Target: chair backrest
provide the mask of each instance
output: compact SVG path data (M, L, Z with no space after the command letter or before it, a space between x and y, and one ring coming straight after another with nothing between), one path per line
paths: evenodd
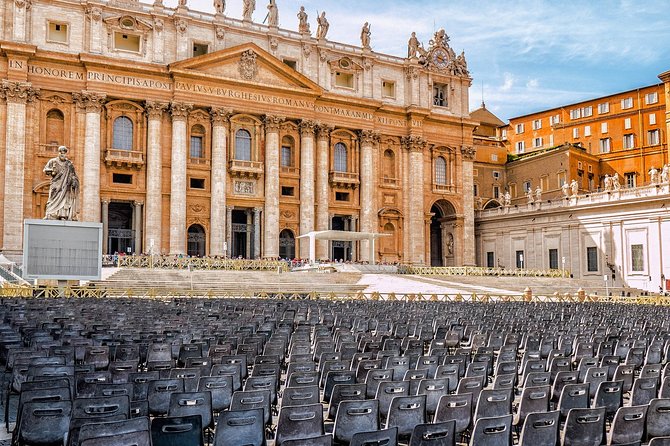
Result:
M634 380L631 392L631 405L641 405L648 404L652 398L656 398L658 391L658 379L654 377L650 378L643 378L639 377Z
M79 441L82 445L86 440L96 439L104 437L110 437L119 434L123 434L144 431L148 433L150 430L150 421L148 417L141 417L125 420L98 423L84 424L79 431Z
M392 356L387 358L383 364L383 368L392 369L393 371L393 380L401 380L409 369L409 357L405 356Z
M602 382L607 381L608 377L608 367L588 367L584 380L584 382L590 382L590 396L592 399L595 395L599 385Z
M565 385L562 390L558 405L562 417L566 417L571 409L576 408L587 408L589 405L589 383L582 383L580 384L573 384Z
M151 425L152 446L179 446L183 445L204 446L203 427L200 415L189 415L191 416L161 417L157 417L152 420Z
M264 420L267 425L271 422L271 394L269 390L259 390L255 391L237 391L233 393L230 410L246 410L260 408L264 410Z
M73 400L72 409L72 419L90 420L95 422L116 421L130 418L130 401L128 395L121 395L117 396L84 398L77 398Z
M314 437L318 437L324 434L323 417L323 406L318 402L314 404L297 406L285 406L280 410L277 426L275 441L276 446L282 446L286 440L308 439Z
M435 423L445 422L451 420L456 420L456 433L462 433L470 426L472 418L472 393L464 393L462 394L443 395L440 399L433 421Z
M374 445L393 446L397 446L398 429L395 427L392 428L380 430L361 432L357 432L353 434L349 446L367 446Z
M512 413L512 406L513 392L509 389L502 389L498 390L490 389L483 389L480 393L475 411L474 418L475 422L480 418L487 418L503 416Z
M212 404L211 392L207 391L202 392L194 392L172 393L170 396L170 400L168 414L169 417L187 417L193 415L199 415L201 419L202 428L213 427Z
M616 412L610 429L608 435L608 444L632 444L641 442L643 439L648 405L636 406L620 407Z
M664 398L654 398L649 401L646 417L646 425L647 439L657 437L670 436L670 399Z
M489 417L480 418L476 421L470 441L471 446L512 446L512 434L511 430L512 420L512 414L508 415L488 418Z
M479 398L479 395L482 389L482 383L480 379L476 377L463 377L459 382L457 387L456 394L468 393L472 394L472 400L475 405Z
M503 374L495 376L493 382L493 389L514 389L517 377L516 372L512 374Z
M519 446L552 445L556 445L558 437L560 412L558 409L550 412L538 412L528 413L525 418L519 438Z
M552 391L552 401L556 402L559 400L562 390L565 385L572 384L577 384L579 375L578 371L559 371L556 375L553 382Z
M444 395L449 394L450 378L445 378L424 379L420 381L417 395L426 395L426 409L428 418L432 419L437 409L440 398Z
M214 443L214 446L236 446L240 445L261 446L266 446L265 433L265 418L262 407L256 409L224 411L219 415Z
M380 383L375 397L379 402L380 419L385 422L391 405L392 399L398 396L409 396L410 381L385 381Z
M184 392L184 380L176 377L171 379L161 379L148 382L147 397L149 406L149 410L152 415L167 415L170 403L170 395L173 393L179 393Z
M299 406L315 404L320 402L320 394L318 385L312 385L314 386L300 387L288 387L284 389L281 403L281 407L290 406Z
M569 410L562 437L562 446L585 445L600 445L603 441L605 425L605 408L574 408Z
M421 424L416 425L411 435L408 446L455 446L455 420L451 420L446 422Z
M651 440L648 444L648 446L670 446L670 436L667 436L663 437L658 437L651 439Z
M398 427L398 437L401 439L408 439L413 431L415 426L426 422L426 395L414 395L410 396L398 396L392 399L385 427L387 428L394 427Z
M340 402L337 410L333 432L335 441L340 442L349 443L352 439L353 434L357 432L365 432L374 431L379 429L379 400L346 400Z
M619 381L603 381L599 384L592 403L592 407L605 407L607 414L613 414L623 405L623 380Z
M21 423L16 426L16 436L19 444L58 444L64 441L68 433L72 411L72 401L50 401L48 402L29 402L24 404L20 415Z
M533 387L525 387L522 392L517 412L514 418L514 425L523 425L525 419L528 414L536 412L547 412L549 408L549 402L551 394L551 387L548 385L545 386Z
M305 439L301 439L287 440L282 443L283 446L332 446L333 438L331 434L325 434L318 437L312 437Z
M366 398L374 398L375 394L377 393L377 389L380 383L386 381L391 381L393 378L393 369L379 369L375 369L369 370L365 380L366 388Z
M613 380L623 380L624 384L623 391L626 392L630 391L632 388L634 377L634 365L629 365L622 364L617 366L614 373Z
M119 433L107 436L101 437L90 438L79 442L79 446L126 446L130 445L135 446L160 446L155 443L152 445L150 430L142 430L138 431L123 433Z
M198 384L198 391L200 392L207 391L211 393L212 409L214 413L218 413L229 408L232 401L232 396L233 392L232 385L232 376L221 375L223 376L208 376L200 378Z
M363 383L359 384L338 384L334 386L329 405L328 414L328 419L335 419L339 404L345 400L364 400L366 393L366 385Z

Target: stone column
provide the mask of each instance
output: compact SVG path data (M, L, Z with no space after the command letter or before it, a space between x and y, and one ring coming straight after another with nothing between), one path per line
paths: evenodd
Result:
M364 130L360 132L361 151L360 168L360 210L361 232L375 232L375 227L376 213L374 195L375 188L374 179L374 144L378 141L379 137L378 133L368 130ZM361 261L373 262L369 257L369 242L365 240L360 242Z
M12 2L7 2L7 4L14 3L14 9L13 32L12 39L16 42L24 42L26 39L26 26L28 11L31 5L31 0L15 0Z
M137 254L143 252L142 247L142 203L137 201L133 202L134 209L133 216L135 236L135 248L134 253Z
M148 100L144 107L148 117L147 140L146 189L146 210L145 227L146 241L144 248L144 253L157 254L162 253L162 178L161 129L163 112L167 110L168 104Z
M107 34L103 32L102 25L102 9L98 6L91 6L86 9L86 11L89 21L89 31L90 35L89 50L92 53L102 53L102 40Z
M225 254L224 245L226 237L227 222L226 215L226 190L227 170L226 166L228 119L229 121L230 111L220 108L214 108L210 111L212 122L212 145L211 168L210 237L210 255L215 256L221 256Z
M315 197L314 183L315 177L315 165L314 138L316 125L313 121L303 120L300 124L301 139L300 150L300 236L314 231L315 215L314 203ZM300 239L300 250L298 256L303 259L309 258L309 244L305 239Z
M100 211L100 171L101 149L101 109L106 97L104 94L99 94L87 91L73 94L73 99L85 112L85 123L84 156L83 162L84 170L79 176L82 184L82 193L81 220L89 222L99 222L101 218Z
M425 264L424 203L423 152L427 144L423 138L415 136L409 136L402 139L404 147L409 151L409 198L408 221L409 240L408 253L408 262L415 264Z
M226 237L227 245L226 254L229 259L232 255L232 212L235 206L226 206L226 217L225 221L226 233Z
M6 100L5 160L3 223L3 250L15 254L21 254L23 246L24 192L24 183L26 140L26 104L33 101L39 95L39 90L32 88L30 83L8 81L4 80L0 88L0 97Z
M109 254L108 249L108 223L109 217L108 211L109 201L105 199L102 202L102 210L101 208L102 218L103 231L102 238L102 250L103 254Z
M475 147L467 146L461 147L462 161L462 181L463 213L464 217L463 222L463 239L458 241L462 244L462 258L463 266L475 266L475 241L474 218L473 163L476 153Z
M254 241L253 258L255 259L260 257L261 253L261 236L260 238L261 230L261 221L260 214L263 209L261 208L253 208L253 214L254 236ZM267 227L264 232L267 234ZM267 219L266 222L267 225ZM277 244L278 247L278 241Z
M330 134L333 130L333 126L323 125L318 125L317 146L317 151L316 190L316 230L320 231L329 229L329 186L328 182L329 172L329 156ZM324 259L329 257L327 250L327 241L321 240L316 240L316 255L317 259Z
M170 254L184 254L186 249L186 177L187 145L186 138L187 134L186 123L189 112L192 108L192 104L173 102L170 107L172 118L172 139L171 172L170 217L170 245L169 250Z
M279 145L279 130L284 118L275 116L266 115L264 119L265 129L265 186L264 229L263 258L275 258L279 256L279 154L280 150Z

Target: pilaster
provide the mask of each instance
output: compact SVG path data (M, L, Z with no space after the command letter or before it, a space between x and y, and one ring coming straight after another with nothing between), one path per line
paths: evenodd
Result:
M170 245L169 250L170 254L184 254L186 249L186 165L187 149L186 138L187 134L186 123L188 115L193 106L185 103L174 102L169 106L172 118L172 137L170 215Z
M27 35L27 24L28 12L31 6L31 0L14 0L12 3L14 4L13 23L13 33L12 40L16 42L25 42Z
M376 211L375 207L374 192L375 187L374 182L374 145L379 141L379 133L369 130L364 130L360 132L361 155L360 166L360 210L361 232L374 232ZM366 239L360 242L360 252L361 260L370 262L374 259L369 259L369 243Z
M300 148L300 235L304 235L314 230L315 220L315 209L314 205L315 197L315 191L314 187L315 177L315 151L314 143L316 124L314 121L304 120L300 122L300 133L301 137ZM299 257L305 259L309 257L309 243L300 239L300 248Z
M275 258L279 256L279 147L279 131L280 125L284 122L284 118L275 116L266 115L264 119L265 129L265 180L264 235L263 258Z
M89 37L90 35L89 48L89 52L100 54L102 51L102 40L105 34L102 28L102 9L98 6L90 6L86 8L86 13L89 23Z
M410 136L402 138L402 143L405 149L409 151L409 194L408 227L409 235L408 258L409 262L415 264L425 264L425 259L424 208L424 197L423 190L424 184L423 173L423 152L428 144L422 137L414 136Z
M167 109L169 104L153 101L146 101L145 108L148 119L147 138L147 158L146 177L145 234L144 253L157 254L161 253L162 243L162 159L161 148L162 120L163 114Z
M227 160L226 156L227 152L227 135L229 118L232 113L230 110L219 108L213 108L210 112L212 124L212 145L211 168L210 237L210 255L221 256L225 254L224 246L226 238L227 221L226 216L226 186L227 175L226 166Z
M476 148L469 146L461 146L462 164L462 182L463 188L462 192L463 200L463 233L462 244L463 248L462 261L463 266L475 266L475 244L474 215L473 164L476 154Z
M317 128L317 150L316 191L316 231L327 230L329 227L329 186L328 182L329 168L329 155L330 137L333 127L325 124L319 124ZM318 259L325 259L329 257L327 250L327 241L321 240L316 240L316 255Z
M261 220L260 215L263 208L253 208L253 219L254 235L254 239L253 258L256 259L260 257L261 253L261 236L260 238L261 230ZM267 229L264 231L267 232Z

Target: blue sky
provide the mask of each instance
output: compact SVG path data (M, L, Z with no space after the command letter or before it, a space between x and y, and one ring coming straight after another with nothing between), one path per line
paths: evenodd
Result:
M305 5L313 33L316 29L316 11L325 11L330 23L328 39L360 46L359 33L364 22L370 21L372 33L371 45L374 51L399 56L406 56L408 38L413 30L426 47L435 30L443 27L451 39L450 44L457 53L464 49L473 81L470 91L470 105L472 110L480 106L483 92L487 108L503 120L545 109L658 83L657 75L670 69L670 18L667 0L575 1L411 0L276 0L279 9L280 27L297 30L297 13L301 5ZM226 0L226 15L241 18L242 0ZM213 13L213 0L188 0L189 8ZM266 14L267 0L256 0L255 22L262 22ZM177 0L165 0L166 6L174 6Z

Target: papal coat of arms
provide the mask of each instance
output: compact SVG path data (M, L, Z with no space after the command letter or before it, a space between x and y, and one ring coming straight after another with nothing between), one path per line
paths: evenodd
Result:
M246 80L252 80L256 76L258 69L256 60L257 56L251 49L242 53L241 58L239 64L239 71L242 78Z

